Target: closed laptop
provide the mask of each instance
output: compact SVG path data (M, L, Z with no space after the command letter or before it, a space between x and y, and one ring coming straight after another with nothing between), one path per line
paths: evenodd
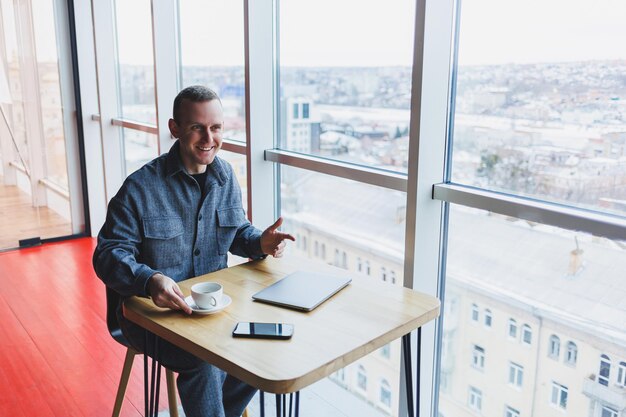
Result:
M263 302L300 310L311 311L339 291L345 287L351 282L350 278L337 276L314 272L300 271L296 271L257 293L251 297L256 301Z

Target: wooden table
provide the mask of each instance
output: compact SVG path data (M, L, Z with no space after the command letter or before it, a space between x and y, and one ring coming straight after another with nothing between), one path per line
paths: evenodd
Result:
M232 298L232 304L221 312L210 315L190 315L156 307L150 299L134 297L124 303L125 317L164 339L188 351L262 391L279 394L293 393L325 377L394 340L404 336L439 316L440 301L436 298L408 289L380 282L371 278L349 273L342 269L300 258L285 258L254 261L193 278L179 283L184 296L190 295L190 287L197 282L212 281L222 283L225 293ZM301 312L253 301L251 295L297 270L304 270L351 276L352 283L311 312ZM232 338L232 332L237 322L281 322L294 324L294 334L290 340L272 340Z

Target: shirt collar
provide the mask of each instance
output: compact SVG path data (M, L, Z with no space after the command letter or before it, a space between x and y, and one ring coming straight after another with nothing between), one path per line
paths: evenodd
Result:
M176 140L170 149L167 156L167 175L172 176L179 172L187 173L182 161L180 154L180 147L179 140ZM228 174L224 166L224 162L220 158L216 156L211 164L207 166L207 181L217 182L220 186L224 185L228 178Z

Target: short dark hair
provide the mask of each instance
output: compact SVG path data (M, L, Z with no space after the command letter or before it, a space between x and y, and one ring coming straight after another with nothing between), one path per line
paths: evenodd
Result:
M221 103L219 96L213 90L201 85L192 85L181 90L175 98L173 106L173 119L178 123L180 120L180 110L183 100L188 100L194 102L205 102L217 99Z

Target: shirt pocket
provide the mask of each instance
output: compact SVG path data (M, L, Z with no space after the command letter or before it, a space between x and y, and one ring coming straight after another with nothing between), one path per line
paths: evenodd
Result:
M217 219L218 223L217 232L217 237L218 251L221 256L227 254L235 238L237 230L244 222L244 214L241 207L230 207L232 208L217 209Z
M184 228L182 219L179 217L151 217L143 219L144 245L144 250L142 254L145 263L150 267L154 269L162 269L174 266L181 265L183 258L183 240Z

